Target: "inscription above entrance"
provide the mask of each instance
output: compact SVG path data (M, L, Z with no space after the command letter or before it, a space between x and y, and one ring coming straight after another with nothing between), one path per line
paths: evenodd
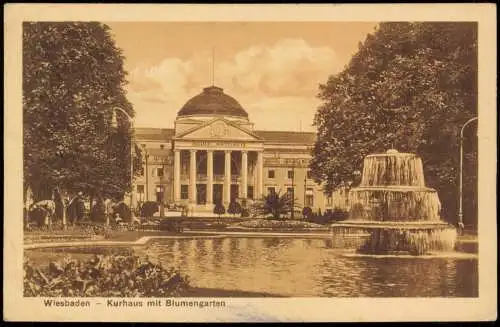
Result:
M203 147L227 147L242 148L246 148L247 144L243 142L235 142L215 141L194 141L192 146Z

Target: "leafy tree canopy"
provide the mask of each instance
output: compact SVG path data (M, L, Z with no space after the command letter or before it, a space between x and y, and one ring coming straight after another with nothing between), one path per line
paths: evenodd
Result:
M123 67L124 58L121 50L116 47L108 26L97 22L28 22L23 25L23 107L24 141L24 170L25 190L29 185L33 190L36 198L47 198L49 192L54 186L70 193L81 191L91 195L98 193L118 199L130 188L130 142L133 132L125 115L117 113L118 129L111 127L112 107L120 107L133 117L135 112L125 96L126 74ZM136 147L136 164L141 162L139 148Z
M402 152L412 152L418 154L423 160L427 185L438 190L443 206L443 216L456 222L459 167L459 135L462 125L469 119L477 115L477 23L400 23L381 23L373 33L368 35L343 71L330 77L325 84L320 85L319 97L323 102L315 117L314 123L318 130L318 138L314 148L311 167L315 180L324 184L327 192L331 192L349 181L359 182L359 176L354 173L362 171L363 158L368 154L384 152L393 147ZM477 141L474 124L466 130L464 144L464 185L467 216L475 218L477 202Z

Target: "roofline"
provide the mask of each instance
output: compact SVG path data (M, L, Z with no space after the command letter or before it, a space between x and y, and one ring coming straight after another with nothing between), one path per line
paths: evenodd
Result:
M249 122L249 118L248 114L245 116L239 115L219 114L215 114L207 113L205 114L195 114L181 115L177 115L176 117L176 121L179 119L185 118L196 117L230 117L234 118L245 119Z

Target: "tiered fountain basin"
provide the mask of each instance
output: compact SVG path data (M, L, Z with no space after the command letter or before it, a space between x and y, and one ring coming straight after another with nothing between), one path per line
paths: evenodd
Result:
M335 247L355 247L358 252L375 254L402 253L410 253L416 255L428 254L429 252L454 250L457 234L454 227L441 220L439 213L441 206L436 190L425 186L422 162L420 158L413 154L390 150L386 153L370 155L365 158L362 179L360 185L349 192L350 207L348 220L332 225L333 241Z

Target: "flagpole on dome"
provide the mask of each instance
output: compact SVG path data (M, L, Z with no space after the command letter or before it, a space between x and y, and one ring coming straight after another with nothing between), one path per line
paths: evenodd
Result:
M211 85L214 86L215 86L214 81L215 62L215 47L212 47L212 70L211 83L212 81Z

